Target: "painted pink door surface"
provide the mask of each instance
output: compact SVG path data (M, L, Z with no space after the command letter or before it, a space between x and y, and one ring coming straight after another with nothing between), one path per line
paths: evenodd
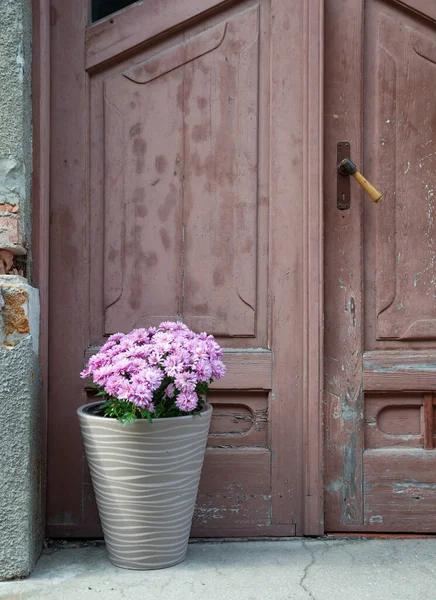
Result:
M341 0L326 1L326 34L325 149L325 283L325 445L326 527L327 531L436 532L436 206L436 3L422 0L348 2L345 12ZM384 200L377 207L364 197L353 180L350 210L341 211L336 208L336 146L339 141L350 141L352 159L384 193Z
M191 329L212 333L224 347L228 375L213 388L214 415L193 529L196 536L291 535L319 527L319 519L304 523L302 446L303 434L302 376L303 346L304 300L299 284L303 267L297 253L303 242L304 188L302 149L307 132L301 87L306 57L303 44L307 24L303 2L292 3L292 19L286 1L146 0L91 25L86 1L52 0L52 91L50 365L47 522L49 536L97 536L101 533L75 412L78 406L93 399L78 375L88 357L114 332L155 325L164 320L182 319Z

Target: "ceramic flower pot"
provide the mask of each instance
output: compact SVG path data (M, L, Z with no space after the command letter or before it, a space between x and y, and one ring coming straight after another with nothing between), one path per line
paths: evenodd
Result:
M212 407L206 403L199 414L170 418L154 419L151 424L146 419L138 419L132 425L124 426L119 421L96 414L100 401L78 408L78 415L109 558L116 566L132 569L156 569L172 566L184 560L186 553L212 412Z

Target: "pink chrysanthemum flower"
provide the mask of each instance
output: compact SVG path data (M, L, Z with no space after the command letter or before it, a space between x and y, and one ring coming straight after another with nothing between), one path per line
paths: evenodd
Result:
M128 358L123 356L123 357L119 358L115 360L112 367L114 372L120 374L126 374L128 371L131 365L131 359Z
M170 355L165 359L163 363L167 376L174 377L183 370L183 362L180 361L176 355Z
M165 390L164 396L171 399L174 397L175 391L175 385L171 383L171 384L168 385Z
M105 390L110 396L117 397L119 396L119 393L123 383L125 381L124 377L116 375L111 375L106 382L105 386Z
M93 371L93 378L94 382L98 385L104 386L107 380L112 374L112 369L111 365L105 365Z
M153 390L158 389L162 382L164 378L164 374L162 370L158 368L154 367L149 367L145 370L144 375L145 379Z
M118 396L119 399L130 401L130 397L132 392L132 388L130 380L124 379L120 382Z
M181 392L178 396L176 400L176 404L179 409L185 412L189 412L194 411L198 404L198 397L196 393L190 391L188 392Z
M131 332L130 331L129 337L132 343L137 345L141 345L148 344L150 339L150 337L149 332L145 329L136 329Z
M165 341L156 342L156 343L155 347L157 351L158 352L162 355L170 353L172 349L172 345L171 342Z
M184 393L189 391L193 392L198 381L196 374L192 372L185 371L176 375L175 380L175 386Z
M166 321L161 323L160 322L159 329L162 330L166 330L164 331L171 330L174 328L175 323L170 321Z
M115 333L108 338L108 342L113 342L117 343L121 341L120 340L124 338L125 334L121 333Z
M208 382L212 377L212 368L209 362L203 359L199 359L193 366L193 369L196 373L199 381L204 382Z
M226 372L226 368L222 361L218 360L215 360L211 362L212 372L212 377L218 379L222 378L225 374Z
M152 350L152 351L148 357L148 361L149 365L159 365L163 359L163 355L155 350Z
M147 408L152 402L153 393L149 385L141 383L143 384L132 384L131 389L130 400L136 405L142 408Z

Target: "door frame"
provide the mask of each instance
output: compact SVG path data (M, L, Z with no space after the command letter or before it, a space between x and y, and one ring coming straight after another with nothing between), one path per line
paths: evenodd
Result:
M272 69L271 108L272 151L278 171L289 174L284 184L293 178L302 193L293 196L293 185L284 188L272 177L271 193L284 197L280 207L295 231L302 235L291 236L292 254L289 258L293 281L299 292L290 311L296 334L289 346L286 364L291 371L297 373L293 392L295 421L290 435L295 437L293 447L298 451L291 456L275 458L288 463L290 476L295 477L301 492L294 501L296 520L295 535L320 535L324 534L323 485L322 469L323 457L322 400L323 384L323 151L323 0L271 0L273 20L272 27ZM41 401L42 407L43 482L42 489L44 508L46 495L47 431L47 387L49 332L49 276L50 164L50 0L33 0L33 213L32 252L33 264L32 281L39 289L41 301L41 326L40 353L43 381ZM292 143L299 151L299 159L292 165L286 165L280 157L280 148ZM280 265L270 265L273 281L290 273L281 274ZM300 137L292 134L298 125L303 133ZM290 214L301 216L298 223L289 218ZM222 4L230 4L234 0L223 0ZM302 18L291 18L298 13ZM289 75L283 78L283 70Z
M47 458L48 370L49 318L49 232L50 210L50 0L32 0L32 131L33 142L32 151L33 161L32 184L32 221L31 256L32 262L31 283L39 289L40 303L40 321L39 356L41 368L41 467L40 504L44 524L46 514Z

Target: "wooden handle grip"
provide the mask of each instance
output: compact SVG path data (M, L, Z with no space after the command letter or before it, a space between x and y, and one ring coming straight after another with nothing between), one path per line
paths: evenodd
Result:
M381 201L384 195L376 189L373 185L369 183L363 175L357 170L353 175L356 180L361 186L375 204Z

